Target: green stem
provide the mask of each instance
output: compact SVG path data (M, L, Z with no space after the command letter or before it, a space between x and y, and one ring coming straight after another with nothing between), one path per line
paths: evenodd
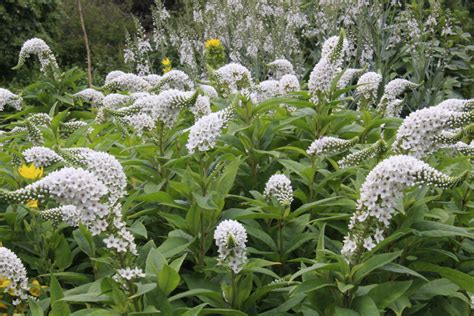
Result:
M162 123L160 123L160 131L159 138L160 156L163 157L164 155L164 146L163 141L164 135L164 124Z
M199 255L199 265L200 267L204 267L205 248L205 244L206 232L203 213L204 210L200 209L200 243L199 250L200 248ZM207 193L207 167L206 160L204 155L200 155L199 163L202 183L202 193L204 197Z
M237 288L236 275L233 270L232 272L231 270L231 284L232 288L231 303L231 307L234 309L238 309L236 297L237 295Z
M200 267L204 267L205 246L205 237L204 222L202 210L201 209L200 216L200 244L199 261L199 265Z
M280 274L284 273L283 272L284 267L283 240L283 231L284 221L283 219L279 219L278 222L278 234L279 260L281 264L280 265Z

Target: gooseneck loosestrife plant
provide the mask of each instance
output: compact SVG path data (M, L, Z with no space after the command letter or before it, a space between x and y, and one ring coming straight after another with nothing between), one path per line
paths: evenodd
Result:
M46 41L36 38L26 41L19 54L18 68L39 62L41 78L27 88L0 88L0 204L0 314L47 315L278 315L470 315L474 280L471 267L474 256L472 172L474 101L459 96L470 80L463 71L469 38L451 13L433 2L427 4L314 1L235 1L183 2L180 14L168 11L159 0L153 8L153 30L147 33L137 22L137 33L128 36L125 58L131 69L115 70L102 77L103 83L86 88L83 74L76 69L63 71Z

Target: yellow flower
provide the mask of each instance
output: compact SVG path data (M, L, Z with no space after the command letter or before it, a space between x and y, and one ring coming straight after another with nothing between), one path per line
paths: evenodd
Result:
M40 284L37 280L33 280L29 290L29 292L32 296L39 297L40 295L42 286Z
M223 45L222 44L220 40L218 39L210 39L205 42L205 48L207 49L215 47L219 47Z
M0 288L4 288L8 287L11 282L9 279L2 277L0 277Z
M161 62L163 66L171 66L171 61L170 59L166 57L167 58L164 58Z
M172 70L171 61L167 56L166 58L162 59L161 63L163 67L162 66L163 73L166 73Z
M0 309L8 309L8 306L5 304L1 302L0 303ZM5 313L0 314L3 316L3 315L7 316L9 316Z
M31 200L27 202L26 206L32 208L38 208L38 200Z
M33 179L33 180L41 178L43 175L43 167L37 168L33 163L28 166L24 163L18 170L21 176L27 179Z

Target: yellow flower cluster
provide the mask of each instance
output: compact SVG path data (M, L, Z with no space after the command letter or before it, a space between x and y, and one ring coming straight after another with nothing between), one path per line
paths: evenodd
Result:
M26 206L32 208L38 208L38 200L31 200L27 202Z
M8 287L11 282L8 278L0 277L0 289L3 288L4 288Z
M204 54L205 56L206 64L213 69L216 69L222 66L225 62L225 49L221 41L216 38L208 39L204 44L205 50Z
M33 163L28 166L24 163L19 169L18 167L18 171L23 178L35 180L41 178L43 175L43 167L37 168Z
M208 49L212 48L221 47L222 45L221 41L218 39L210 39L205 42L205 48Z
M46 286L42 286L37 280L33 280L30 287L29 292L32 296L37 297L39 297L41 293L41 289L44 288L48 287Z
M166 73L172 70L172 65L171 60L167 57L163 59L162 59L161 63L163 67L162 68L163 73Z

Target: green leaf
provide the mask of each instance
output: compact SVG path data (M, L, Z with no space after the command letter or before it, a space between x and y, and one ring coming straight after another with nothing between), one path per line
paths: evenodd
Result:
M241 162L240 158L235 157L232 162L227 165L224 169L221 176L218 179L215 187L216 191L223 195L225 195L229 193L234 184L235 178L237 174Z
M54 275L50 275L50 291L51 309L50 316L63 316L70 315L69 305L64 301L62 301L63 296L63 292L60 284Z
M30 310L31 316L43 316L44 314L43 310L39 304L39 303L34 301L30 298L29 300L28 298L28 305Z
M164 265L159 273L158 278L158 285L160 288L165 294L165 295L169 295L178 285L180 281L180 277L178 273L173 269L167 265Z
M121 316L124 314L117 312L115 312L110 310L95 308L88 308L74 312L71 316Z
M85 283L89 282L92 280L90 276L82 273L72 272L57 272L52 274L59 279L64 281L74 283L72 282ZM44 274L42 275L37 276L39 277L46 277L50 275L48 274Z
M353 310L344 308L336 307L335 306L335 311L334 315L343 316L361 316L359 313Z
M424 276L420 274L413 270L398 264L394 263L390 263L380 268L380 270L388 271L402 274L406 274L414 276L422 279L426 281L428 281Z
M274 240L265 232L261 229L250 226L249 225L246 229L248 234L253 237L257 240L261 241L267 245L271 250L276 251L277 251L277 247Z
M167 260L159 250L155 248L154 248L152 249L151 249L147 257L145 271L147 275L154 275L159 273L163 267L163 266L167 265Z
M402 316L405 309L412 306L411 302L410 301L407 296L403 295L402 295L395 301L391 303L388 307L389 308L397 315L395 316Z
M183 312L182 316L197 316L202 315L201 312L202 311L204 307L208 305L207 303L203 303L188 310L184 313Z
M336 283L338 288L341 293L344 293L353 288L354 288L354 285L352 284L348 284L341 282L338 280L336 280Z
M355 266L352 270L352 274L356 282L359 282L372 271L389 263L398 258L403 251L398 251L396 252L383 254L375 255L371 257L364 262Z
M301 269L292 275L289 281L291 282L293 281L304 274L321 268L325 267L329 265L328 263L317 263L313 265L312 266Z
M384 310L387 306L395 301L400 297L411 287L412 281L392 281L379 284L375 287L369 291L369 295L376 304L379 310Z
M148 238L147 230L143 223L139 221L137 221L130 226L129 225L128 230L129 230L135 234L141 236L145 238L145 239Z
M179 299L187 297L203 295L206 296L206 295L211 296L216 296L216 292L212 290L206 289L193 289L175 295L169 298L169 302L172 302Z
M470 238L474 238L474 234L463 228L432 221L421 221L414 223L412 227L416 229L416 234L421 236L436 237L440 237L461 236Z
M376 305L372 298L366 295L367 296L363 296L357 297L355 298L352 304L352 306L360 315L367 316L379 316L380 314Z
M155 283L149 283L147 284L137 284L137 292L133 295L128 298L131 299L132 299L140 296L149 292L153 290L157 287L157 284Z
M111 297L106 295L101 295L101 293L86 293L84 294L80 294L67 296L62 298L61 301L74 302L104 302L111 301Z
M65 270L67 268L72 264L73 258L69 245L64 236L61 236L61 238L58 246L55 250L55 263L57 267L61 270Z
M415 262L409 266L418 271L430 272L434 272L440 274L444 278L448 279L463 289L470 292L474 292L474 277L462 272L451 268L443 267L433 264L425 262Z
M412 299L419 300L428 300L436 296L448 296L452 295L458 291L459 287L451 281L447 279L441 278L443 279L437 279L430 281L426 283L416 290L416 291L411 297Z
M80 249L90 257L95 257L95 246L94 242L92 238L92 234L88 231L88 229L81 224L79 228L74 231L73 234L74 239L77 243Z
M282 303L277 307L275 308L260 314L262 316L269 316L282 314L286 312L292 308L293 307L301 303L305 297L305 295L298 295L291 297Z

